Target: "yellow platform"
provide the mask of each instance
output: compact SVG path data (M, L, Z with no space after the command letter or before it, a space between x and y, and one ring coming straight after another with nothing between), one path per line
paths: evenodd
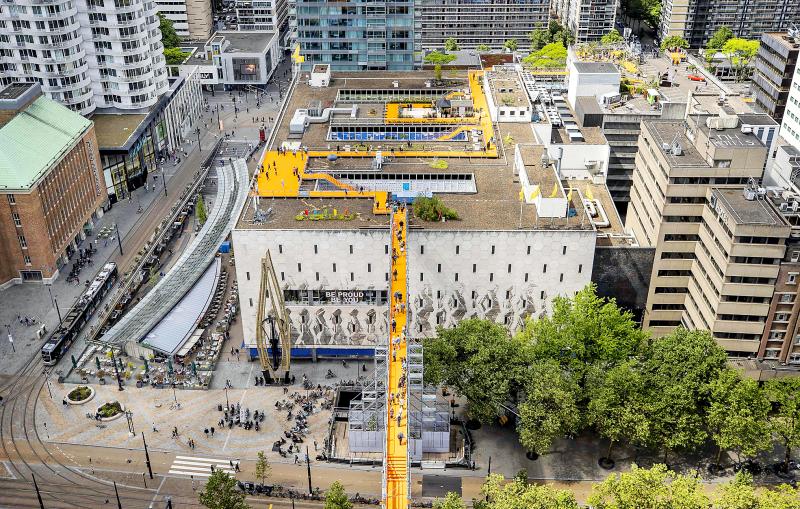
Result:
M409 502L409 471L407 443L408 439L408 402L406 385L401 387L401 379L405 373L403 362L407 354L407 344L404 332L406 326L408 301L407 288L407 210L393 213L391 230L393 251L391 267L390 304L390 339L388 353L388 383L387 388L389 404L387 405L386 462L385 474L386 496L384 503L384 509L407 509Z

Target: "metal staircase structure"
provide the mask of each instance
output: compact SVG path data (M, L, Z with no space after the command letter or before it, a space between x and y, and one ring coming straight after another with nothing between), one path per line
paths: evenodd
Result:
M257 317L256 343L263 373L267 383L283 380L288 383L289 376L291 345L290 324L283 297L283 292L277 278L269 250L261 261L262 269Z

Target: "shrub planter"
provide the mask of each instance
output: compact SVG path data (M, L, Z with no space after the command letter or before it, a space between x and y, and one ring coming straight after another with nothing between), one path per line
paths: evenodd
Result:
M95 391L93 388L86 386L78 386L68 393L66 400L68 404L73 405L80 405L84 404L93 399L95 395Z
M125 410L124 406L116 400L112 402L108 402L97 408L96 413L100 415L100 419L98 420L105 422L114 420L120 417L124 414Z

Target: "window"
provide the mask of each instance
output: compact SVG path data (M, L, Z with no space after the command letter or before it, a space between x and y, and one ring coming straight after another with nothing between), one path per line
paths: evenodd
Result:
M420 245L420 254L423 255L424 253L424 245Z
M281 272L281 280L284 281L285 281L285 273L283 272Z
M531 246L529 246L531 245L527 246L527 255L530 255L531 253Z
M320 277L319 279L319 272L315 272L315 280L318 281L319 281Z
M249 298L249 306L252 307L253 307L253 302L252 298Z
M350 278L351 282L354 281L354 274L352 271L350 274Z
M458 273L455 273L454 276L454 281L457 282L458 282Z
M297 263L297 268L298 272L301 272L302 270L301 263Z
M371 263L368 263L367 268L368 273L372 272L371 271Z
M353 254L353 245L349 245L349 253L352 254Z
M578 268L578 272L579 274L582 273L582 264L579 264Z
M495 247L493 244L491 247L491 254L494 255L495 253Z
M493 273L490 273L489 277L489 281L492 282L493 280Z
M318 245L315 244L314 247L314 254L318 254Z
M456 255L458 255L460 250L460 246L458 245L456 245L456 247L455 251Z
M545 298L545 293L546 292L542 291L540 293L540 299L544 300Z
M793 251L791 255L791 262L796 263L799 261L800 261L800 251Z
M559 281L562 282L563 282L564 278L564 274L562 272L560 275Z
M250 278L250 274L248 270L246 273L246 278L249 282Z
M423 273L420 273L420 281L423 281L424 277Z
M524 282L528 282L529 276L527 272L524 275Z
M385 246L385 254L388 254L389 252L389 248L388 244L386 245Z
M797 280L798 273L789 273L788 276L787 280L787 284L796 284Z
M7 196L7 200L9 204L15 205L16 203L14 194L8 194Z
M475 264L473 264L472 267L472 272L475 273L476 273L476 269L477 265Z
M21 219L18 213L12 213L12 218L16 227L20 227L22 226L21 221Z
M23 249L27 249L27 243L25 238L24 235L18 235L18 240L20 245Z
M279 254L282 254L283 252L282 245L280 245L278 246L279 250Z
M510 273L512 272L512 265L510 264L508 264L507 268L507 272Z
M543 271L541 272L546 273L547 269L547 264L543 264Z
M26 254L23 257L25 265L29 265L28 266L32 265L32 261L30 256Z
M566 255L567 247L568 246L562 246L562 255Z
M793 302L793 296L794 295L786 293L788 294L782 294L780 298L780 302L783 303L789 303Z
M441 273L441 264L437 264L437 272L440 273Z

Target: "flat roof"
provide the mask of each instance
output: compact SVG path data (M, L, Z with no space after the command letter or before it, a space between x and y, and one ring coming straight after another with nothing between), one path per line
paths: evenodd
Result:
M110 148L123 148L131 137L136 133L138 128L147 118L148 114L108 113L94 114L92 120L95 124L95 128L98 144L101 149Z
M230 44L223 53L232 53L236 52L251 53L263 52L275 36L275 32L265 31L245 31L243 32L235 31L229 32L218 32L214 35L224 36Z
M221 258L215 258L195 284L161 320L142 339L142 344L166 355L174 355L194 333L211 302L214 295L221 268Z
M709 139L714 146L720 148L740 147L745 148L764 146L763 142L756 136L752 133L744 133L738 128L731 128L718 131L712 129L708 131Z
M506 106L503 100L505 99L512 103L507 106L530 106L530 102L527 94L516 70L496 70L486 71L496 107Z
M620 71L615 64L608 62L597 62L575 61L573 63L577 71L581 73L608 74L620 74Z
M740 120L743 124L756 125L779 125L772 117L765 113L738 113L737 115Z
M743 188L711 188L712 196L716 197L717 201L725 207L728 214L735 221L737 225L753 225L789 227L788 223L769 201L761 199L750 200L746 199L743 192Z
M41 96L15 115L11 120L0 129L0 190L29 190L56 163L70 150L91 126L92 122L62 105L46 97Z
M36 85L33 83L13 83L8 85L4 88L0 90L0 101L12 100L16 100L27 92L27 90Z
M656 147L666 158L671 167L708 167L707 162L702 158L692 142L685 136L685 126L683 121L655 120L651 120L642 122L643 129L647 129L653 136ZM664 149L663 144L671 145L675 142L680 143L682 151L681 155L673 155L669 148Z

